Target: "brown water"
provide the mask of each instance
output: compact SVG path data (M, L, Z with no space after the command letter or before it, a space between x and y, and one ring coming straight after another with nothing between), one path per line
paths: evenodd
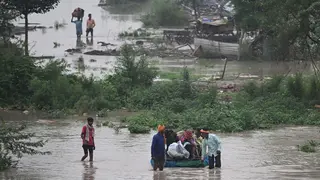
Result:
M316 180L320 178L320 153L304 153L297 150L296 145L304 143L305 140L320 139L319 128L311 127L290 127L277 130L263 131L258 131L228 135L222 134L218 134L222 140L222 168L209 171L206 167L197 169L191 168L167 168L162 172L153 172L149 163L150 157L150 147L152 134L142 135L132 135L124 128L118 134L112 129L105 127L96 128L96 149L93 163L80 161L82 154L81 141L79 134L84 123L77 118L70 120L62 120L50 125L40 124L29 121L30 127L27 131L36 132L37 136L50 140L43 150L50 150L53 155L45 156L27 156L23 157L17 169L13 169L0 173L0 179L21 179L40 180L53 179L57 180L61 179L76 180L82 179L87 180L102 180L131 179L144 180L155 179L159 180L172 179L204 179L227 180L241 180L300 179Z
M285 179L320 179L320 153L309 154L297 151L296 145L310 139L318 140L320 136L318 128L310 127L303 127L285 128L277 130L251 132L228 135L220 134L223 143L222 158L222 169L210 171L206 168L194 169L185 169L177 168L167 169L163 172L153 172L149 163L150 157L150 146L152 134L144 135L130 135L127 130L121 130L118 134L112 129L104 127L97 128L95 159L93 163L79 161L82 155L81 141L79 136L80 130L84 122L77 119L62 120L50 125L36 123L29 118L9 114L6 120L28 119L30 131L36 132L37 136L50 140L43 150L53 151L51 156L25 156L21 161L17 169L13 169L0 173L0 179L43 180L52 179L57 180L61 179L76 180L82 179L98 180L135 179L140 180L159 179L198 179L237 180L252 179L256 180ZM91 1L85 0L62 0L58 8L44 15L34 15L30 16L30 22L38 22L46 26L52 26L55 20L68 22L67 27L58 30L49 29L44 33L40 31L30 32L30 41L34 46L31 51L38 55L53 55L57 57L64 57L71 65L73 72L80 54L66 55L63 50L76 47L75 24L68 23L71 11L78 6L85 8L86 13L91 12L97 23L93 45L85 47L87 50L96 49L105 49L96 45L97 41L111 42L119 46L122 42L117 39L118 33L131 27L136 28L141 26L137 16L123 12L116 14L114 8L112 14L105 10L97 7L98 0ZM232 75L240 73L261 74L261 72L269 75L288 71L291 67L294 71L302 68L309 70L309 66L284 63L254 62L234 62L228 63L227 74ZM185 59L175 60L157 59L157 66L164 71L175 71L186 65L199 73L206 74L219 73L223 68L223 61L217 60L189 60ZM82 55L86 66L91 67L84 72L100 77L105 74L112 73L112 69L117 59L113 57ZM59 48L53 48L53 42L58 42L62 44ZM89 59L95 59L98 61L93 63ZM100 70L107 67L107 70ZM83 38L83 43L87 40Z
M76 48L77 44L74 24L70 22L70 15L74 8L81 7L85 9L85 13L92 13L97 25L94 31L94 35L93 42L82 35L81 43L86 45L84 52L95 50L105 50L106 48L97 44L98 41L109 42L117 45L116 48L120 47L125 42L118 39L118 34L129 29L136 29L142 26L138 15L150 9L148 3L135 8L141 11L133 11L132 7L128 10L122 7L104 8L98 7L99 0L62 0L57 8L45 14L34 14L30 16L30 23L39 23L44 26L53 26L55 21L68 23L65 27L58 29L48 29L44 31L39 30L29 33L29 39L30 49L33 54L37 56L54 56L57 58L64 58L70 65L69 72L78 72L78 58L82 56L84 59L84 66L87 67L83 73L86 75L93 75L97 77L102 77L107 74L112 74L116 61L116 57L108 56L96 56L80 54L76 54L71 55L64 52L68 48ZM304 70L309 71L312 69L309 64L267 62L249 61L242 62L236 61L230 61L227 66L225 77L232 76L236 76L239 74L248 74L269 76L280 73L285 73L289 71L294 72ZM172 72L173 71L180 71L185 65L192 69L194 73L208 76L221 74L224 66L224 61L217 59L202 60L188 59L172 58L151 58L162 71ZM57 42L62 45L53 49L53 42ZM97 62L91 62L90 59L95 59ZM83 27L85 31L85 21ZM17 22L23 22L23 19ZM133 41L128 40L129 43Z

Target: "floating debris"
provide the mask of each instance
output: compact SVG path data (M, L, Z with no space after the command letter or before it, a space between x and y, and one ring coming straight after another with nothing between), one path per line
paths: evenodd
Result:
M99 44L102 46L117 46L115 44L107 43L100 41L96 43Z
M45 59L53 59L56 57L54 56L31 56L32 59L42 60Z
M81 49L76 48L78 49L76 49L73 48L65 50L65 52L74 53L82 53Z
M53 41L54 47L55 48L60 47L62 45L60 43L54 42Z
M142 41L136 41L136 45L143 45L145 43Z
M119 56L120 54L120 52L115 49L111 50L109 50L103 51L99 50L95 50L87 52L86 52L83 54L89 55L93 55L108 56Z

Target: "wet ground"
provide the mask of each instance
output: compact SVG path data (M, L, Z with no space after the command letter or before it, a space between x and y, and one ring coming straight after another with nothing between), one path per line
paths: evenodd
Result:
M129 134L127 130L123 128L118 134L112 129L105 127L96 127L96 149L93 163L80 161L82 154L81 141L79 134L84 121L78 120L82 118L73 118L75 119L61 120L52 124L40 124L30 121L29 131L36 132L37 136L50 140L43 150L50 150L53 155L45 156L26 156L22 158L18 168L6 171L0 173L0 179L42 180L53 179L57 180L61 179L76 180L100 180L135 179L139 180L194 179L235 180L264 180L277 179L285 180L302 179L315 180L320 178L320 153L305 153L298 151L296 145L301 144L310 139L320 139L319 128L305 127L290 127L277 130L247 132L228 135L218 133L222 140L222 168L209 171L207 168L192 169L186 168L168 168L161 172L153 172L149 163L150 157L150 146L152 134L142 135L135 135Z

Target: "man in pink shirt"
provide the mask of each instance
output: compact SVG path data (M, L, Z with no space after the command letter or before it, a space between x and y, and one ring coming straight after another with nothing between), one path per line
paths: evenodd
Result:
M95 134L93 125L93 121L94 121L92 117L88 117L87 120L88 123L82 127L81 137L83 141L83 145L82 146L84 151L84 155L81 160L82 161L84 161L88 156L88 152L89 150L89 154L90 158L89 161L93 161L93 151L95 150L94 135Z

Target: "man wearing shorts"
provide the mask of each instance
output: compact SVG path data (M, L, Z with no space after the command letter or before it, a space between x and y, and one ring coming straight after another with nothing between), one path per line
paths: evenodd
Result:
M92 15L90 14L88 15L87 26L86 33L86 37L88 37L88 34L91 33L91 39L93 36L93 29L95 26L96 25L94 20L92 19Z
M87 124L83 126L81 134L81 137L83 141L83 145L82 146L84 151L84 155L81 160L82 161L84 161L88 156L88 151L89 153L89 157L90 157L89 161L93 161L93 151L95 150L94 135L93 119L92 117L88 117L87 120Z

